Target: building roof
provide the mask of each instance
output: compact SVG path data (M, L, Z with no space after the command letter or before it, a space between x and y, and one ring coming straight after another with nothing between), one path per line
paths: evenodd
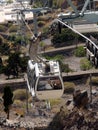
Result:
M13 10L22 9L21 5L18 3L13 3L11 4L7 5L3 4L5 5L0 5L0 23L5 22L12 21L16 21L17 19L17 12ZM29 20L32 19L33 19L33 13L31 12L25 12L25 19ZM26 6L27 8L27 5Z
M73 28L79 32L81 33L85 33L94 32L98 32L98 25L96 24L79 24L77 25L73 25Z

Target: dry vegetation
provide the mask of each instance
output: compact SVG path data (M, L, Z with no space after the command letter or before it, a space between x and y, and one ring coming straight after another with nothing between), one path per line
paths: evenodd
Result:
M18 100L16 99L21 100L22 100L22 101L26 99L26 89L18 89L13 92L14 96L14 100ZM28 93L29 98L30 96L30 94Z
M75 88L75 84L72 82L64 82L64 93L67 94L65 93L70 94L72 94L74 92Z

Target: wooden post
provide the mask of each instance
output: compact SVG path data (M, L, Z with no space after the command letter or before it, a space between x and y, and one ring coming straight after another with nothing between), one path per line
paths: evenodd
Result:
M92 103L92 74L90 72L90 103Z
M26 88L26 112L28 113L29 112L28 105L28 94L27 85Z

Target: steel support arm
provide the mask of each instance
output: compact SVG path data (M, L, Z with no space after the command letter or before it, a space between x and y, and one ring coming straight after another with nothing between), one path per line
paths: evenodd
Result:
M79 17L79 13L77 9L73 4L71 0L67 0L68 4L71 6L74 11L77 17L78 15Z
M86 0L84 5L80 14L82 15L80 16L84 15L84 13L87 7L90 2L90 0Z

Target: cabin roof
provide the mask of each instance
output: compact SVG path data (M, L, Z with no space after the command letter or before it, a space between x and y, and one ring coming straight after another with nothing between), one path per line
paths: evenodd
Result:
M35 73L36 77L40 76L43 77L41 76L52 75L59 75L60 74L60 70L59 63L60 62L52 60L50 61L46 61L46 64L42 62L34 63L35 62L30 60L28 63L29 64L29 68L32 70L33 69L35 69Z

